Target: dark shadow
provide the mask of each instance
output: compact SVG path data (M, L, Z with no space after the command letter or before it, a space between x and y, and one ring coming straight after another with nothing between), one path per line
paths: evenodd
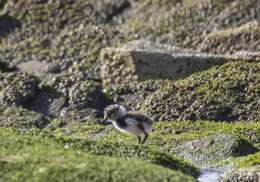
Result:
M109 22L113 20L113 18L118 16L124 13L127 9L131 8L131 5L129 1L124 1L121 3L119 3L113 6L111 12L109 13L108 14L106 18L105 17L105 21Z
M67 102L66 98L62 96L63 95L59 93L54 89L49 87L45 87L41 89L38 89L34 98L27 102L27 103L24 107L30 110L43 114L43 115L51 118L55 118L59 117L59 114L63 106L67 104Z
M4 72L10 72L18 70L14 67L10 67L7 63L1 62L0 63L0 70Z
M4 15L0 16L0 38L5 36L15 30L15 28L17 28L21 27L21 25L19 21L15 18L8 15Z

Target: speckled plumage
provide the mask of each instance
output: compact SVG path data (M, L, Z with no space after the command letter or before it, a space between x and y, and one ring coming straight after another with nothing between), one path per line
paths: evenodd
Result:
M106 108L104 112L104 118L101 122L107 121L111 121L115 128L122 132L131 134L137 137L138 138L138 142L139 144L143 144L147 139L149 135L148 133L149 133L153 125L153 120L141 113L133 112L127 112L125 108L123 106L115 104L116 105L111 105ZM144 133L144 137L142 141L140 135Z

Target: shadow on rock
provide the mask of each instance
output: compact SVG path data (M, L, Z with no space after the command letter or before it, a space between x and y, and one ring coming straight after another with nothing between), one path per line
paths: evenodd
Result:
M21 27L21 23L15 18L8 15L2 15L4 16L0 16L0 38L3 37L8 34L12 32L16 28L17 28Z

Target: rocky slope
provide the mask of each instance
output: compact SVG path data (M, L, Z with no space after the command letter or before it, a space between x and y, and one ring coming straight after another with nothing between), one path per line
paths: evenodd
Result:
M257 0L240 1L232 0L163 0L159 1L149 0L77 0L0 0L0 131L1 139L0 180L18 181L19 175L24 181L33 180L60 180L60 168L65 171L64 176L71 181L95 180L100 181L119 181L126 180L133 181L133 176L138 176L139 180L194 181L199 174L199 167L214 167L225 164L233 166L234 173L227 173L222 180L230 181L238 179L255 181L259 176L259 164L260 130L260 37L259 14L260 6ZM129 109L141 111L154 118L157 122L146 147L136 146L133 138L118 133L110 127L99 124L104 107L115 102L123 104ZM35 164L37 169L31 176L26 169ZM19 147L13 144L18 142L24 144ZM53 163L44 164L51 159L55 159ZM136 172L143 169L142 174ZM50 171L54 171L52 175L48 175ZM86 166L91 162L93 166ZM244 161L249 161L247 166Z

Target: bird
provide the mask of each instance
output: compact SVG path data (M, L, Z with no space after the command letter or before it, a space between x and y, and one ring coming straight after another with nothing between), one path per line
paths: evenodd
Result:
M135 112L128 112L126 108L124 106L117 104L107 106L104 110L104 117L101 122L102 123L103 123L107 121L113 122L112 123L116 129L124 133L128 133L138 138L138 144L144 144L148 138L154 122L152 119L145 115L141 113ZM144 134L143 140L140 135Z

